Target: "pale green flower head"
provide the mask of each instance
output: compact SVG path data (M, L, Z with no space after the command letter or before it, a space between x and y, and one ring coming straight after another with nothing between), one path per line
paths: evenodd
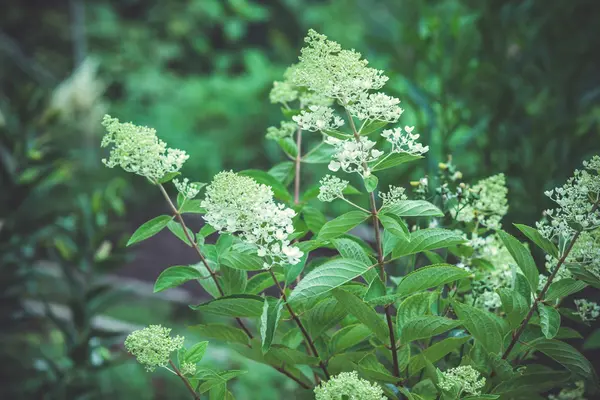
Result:
M477 395L481 394L480 390L485 386L486 380L484 377L480 378L479 372L470 366L461 366L449 369L441 374L441 378L438 385L442 390L451 391L458 389L458 395L464 394Z
M596 320L600 315L600 307L597 303L593 302L583 299L574 300L577 310L577 312L581 318L585 322L591 322Z
M288 121L284 121L280 123L280 127L276 127L272 126L267 129L266 138L272 140L278 140L287 138L292 136L298 127L296 123Z
M382 389L378 384L373 384L366 380L359 377L357 372L343 372L314 388L315 400L341 400L345 399L350 400L386 400Z
M135 356L138 362L146 367L146 371L154 371L156 367L166 366L169 361L171 353L178 350L183 347L184 337L179 336L173 337L170 336L171 329L163 327L160 325L151 325L143 329L132 332L126 339L124 344L129 353Z
M197 370L197 368L196 364L189 362L183 362L180 367L180 371L183 375L194 376Z
M293 121L297 123L300 128L307 131L321 131L334 130L342 126L344 123L343 119L334 114L334 110L329 107L313 105L309 107L309 110L302 110L300 114L293 117Z
M472 187L471 191L478 197L470 204L462 208L458 213L456 217L457 221L477 221L482 225L491 229L500 229L501 225L500 221L506 214L508 210L507 195L508 191L504 174L496 174L480 181Z
M100 143L103 148L112 145L109 159L102 159L103 163L110 168L119 166L125 170L145 177L154 182L158 181L168 173L178 172L189 157L183 150L167 148L167 144L158 138L154 129L129 123L120 123L118 119L105 115L102 124L107 132Z
M390 184L388 192L379 192L379 196L382 200L384 206L390 206L396 204L400 202L408 199L405 193L405 188L391 185Z
M326 36L318 33L311 29L305 39L307 46L301 50L300 61L291 72L291 81L295 86L304 87L323 96L337 99L343 104L347 104L351 101L359 98L361 94L371 90L381 89L388 79L383 73L383 71L368 67L368 61L361 58L361 54L353 50L343 50L338 43L328 40Z
M345 180L341 180L340 178L330 175L327 175L320 180L320 190L318 195L318 199L323 202L331 202L338 198L343 198L343 190L348 186L349 182Z
M290 82L286 81L275 81L272 90L270 91L269 98L272 103L277 103L286 104L295 100L298 98L298 91Z

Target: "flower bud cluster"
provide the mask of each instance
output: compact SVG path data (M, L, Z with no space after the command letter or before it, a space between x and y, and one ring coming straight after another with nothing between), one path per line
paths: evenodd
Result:
M583 322L588 322L595 321L600 315L600 307L597 303L585 300L586 299L578 299L573 301L577 308L577 312L581 318Z
M504 174L496 174L480 181L472 187L471 191L474 195L472 201L461 209L457 214L456 219L459 221L469 222L475 220L481 225L491 229L500 229L501 225L500 221L506 214L508 210L507 195L508 191Z
M314 388L315 400L339 400L343 399L352 400L385 400L386 398L381 387L377 384L373 384L366 380L359 377L357 372L343 372Z
M272 126L267 129L266 138L272 140L277 140L284 139L293 135L297 128L297 124L293 122L287 121L282 121L279 128Z
M368 177L371 172L368 163L377 160L384 153L374 148L376 143L363 136L359 136L359 142L353 139L343 140L328 136L324 142L335 147L336 152L333 156L328 167L331 171L336 172L341 168L344 171L349 173L356 172L364 177Z
M274 265L298 264L303 254L298 247L291 245L289 237L294 231L292 219L295 215L295 211L280 204L276 204L273 199L273 193L270 187L257 183L254 179L231 172L224 171L216 175L211 184L207 187L205 199L201 203L206 210L204 218L213 228L220 232L227 232L238 235L242 240L257 247L258 256L266 259L264 267L268 269Z
M112 146L109 159L102 159L103 163L110 168L119 166L125 170L145 177L155 182L164 177L167 173L178 172L189 157L183 150L168 148L166 144L158 138L154 129L135 125L131 123L120 123L118 119L105 115L102 124L107 131L101 142L102 147Z
M461 366L454 368L452 368L442 373L442 377L437 385L443 390L451 391L459 387L459 393L466 393L472 395L480 395L480 389L485 386L486 379L482 377L480 380L480 373L472 367L467 365L468 366Z
M344 123L343 119L338 116L334 115L334 111L331 107L313 105L308 107L310 111L302 110L300 114L292 117L293 121L297 123L302 130L311 131L323 131L334 130L342 126Z
M379 196L382 200L383 206L390 206L396 204L409 198L405 194L405 188L390 185L387 193L383 192L379 192Z
M177 190L182 195L187 199L192 199L196 197L200 191L200 190L204 184L200 184L195 182L190 182L188 178L185 178L181 181L176 178L173 179L173 183Z
M343 198L343 191L347 186L349 182L345 180L341 180L340 178L330 175L327 175L320 180L320 190L318 195L318 199L323 202L331 202L338 198Z
M152 372L158 367L163 367L167 365L169 361L171 353L183 348L184 338L180 336L172 337L170 335L171 329L163 327L160 325L151 325L143 329L132 332L126 339L124 344L129 353L136 357L137 361L141 364L145 366L147 371Z
M354 116L361 120L373 120L389 122L390 123L397 122L404 110L398 106L400 99L386 95L383 93L370 93L372 94L362 93L355 102L347 106L347 110Z
M406 153L419 156L429 151L429 146L424 146L416 140L421 136L418 134L412 134L414 127L405 126L404 131L400 128L390 129L384 130L381 135L383 137L392 145L392 153Z
M290 82L286 81L275 81L271 90L269 96L271 103L277 103L286 104L295 100L298 98L298 91Z

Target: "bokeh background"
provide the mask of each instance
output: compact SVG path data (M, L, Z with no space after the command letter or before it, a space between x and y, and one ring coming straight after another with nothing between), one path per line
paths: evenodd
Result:
M0 356L0 399L187 399L183 386L166 373L147 373L122 351L122 340L128 332L150 323L163 323L193 340L185 326L207 320L186 307L203 299L202 291L192 284L157 295L152 293L152 282L165 267L196 261L183 244L162 234L137 247L125 249L124 242L137 225L166 210L158 193L139 178L102 167L100 119L105 112L125 120L154 127L170 146L185 149L191 156L183 173L205 183L220 169L266 169L283 159L281 152L264 138L267 127L278 123L281 110L267 101L271 85L298 56L306 31L311 27L348 47L357 49L378 68L386 70L390 78L386 91L402 100L402 123L415 126L431 149L426 160L382 177L383 182L404 185L434 171L450 155L468 181L504 171L508 178L510 210L506 222L534 223L548 204L542 192L562 182L582 160L600 152L600 2L593 0L547 1L406 0L266 1L234 0L3 0L0 5ZM310 398L269 368L248 361L212 342L205 362L216 369L235 368L250 371L229 385L238 399ZM302 185L314 184L325 172L308 169ZM198 219L189 222L196 229L202 222Z

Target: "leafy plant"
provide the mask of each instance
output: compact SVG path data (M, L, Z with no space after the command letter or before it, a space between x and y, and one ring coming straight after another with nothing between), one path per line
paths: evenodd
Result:
M501 399L535 398L555 388L574 393L595 392L599 383L591 363L564 339L578 336L576 330L561 328L562 317L585 324L598 316L598 305L579 300L576 312L562 306L563 300L589 286L600 287L598 258L600 223L600 157L591 158L565 185L546 194L557 204L534 228L517 224L517 228L546 255L546 273L541 274L528 246L502 229L502 220L508 209L505 175L499 174L469 185L451 161L439 164L439 184L426 178L413 183L414 199L399 185L381 191L377 172L420 160L427 151L412 126L389 128L402 114L398 99L379 92L389 78L373 67L354 50L346 50L311 29L299 59L272 88L270 100L281 105L285 121L267 130L267 137L275 141L290 160L263 171L220 172L205 188L204 200L195 199L205 185L178 177L188 156L184 151L170 148L156 136L156 130L106 117L103 123L108 132L101 145L112 148L104 164L140 175L158 188L172 211L142 224L129 241L132 245L167 229L198 253L198 265L168 267L159 277L154 290L161 291L194 279L215 299L191 307L196 310L233 319L237 325L207 324L190 327L204 338L222 341L248 358L271 366L305 389L315 388L316 399L362 398L455 399ZM302 180L304 164L326 164L330 172L343 173L360 183L361 190L337 176L324 175L318 188L305 186ZM341 199L355 209L328 220L314 205L316 201L329 202ZM202 214L207 224L197 233L187 227L184 214ZM226 389L209 387L210 398L232 398ZM371 224L371 238L358 237L356 228ZM164 185L173 180L178 199L173 202ZM204 379L202 374L189 371L190 379ZM210 245L206 239L218 233L216 243ZM199 391L184 380L195 398ZM335 257L319 257L335 249ZM225 371L220 374L235 377L235 371ZM168 353L156 366L167 364Z

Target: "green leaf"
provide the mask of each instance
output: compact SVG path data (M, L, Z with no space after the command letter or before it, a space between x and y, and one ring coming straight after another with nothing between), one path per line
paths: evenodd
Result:
M369 379L389 383L398 383L399 378L395 377L389 373L387 369L381 364L377 358L373 353L368 353L358 364L358 371L360 375L365 377Z
M368 219L370 215L361 211L351 211L325 223L321 229L316 239L320 241L330 240L338 237L352 229Z
M247 281L246 293L251 294L258 294L270 287L275 285L275 284L269 272L262 272L255 275ZM282 273L274 272L279 282L283 281L284 277Z
M395 235L388 231L384 230L383 235L383 253L384 257L387 257L398 244L402 238Z
M228 342L241 343L239 344L248 345L248 337L242 330L228 325L218 324L207 324L203 325L195 325L190 327L191 331L198 333L201 337Z
M377 187L378 183L378 178L374 175L370 174L368 177L364 178L364 184L367 191L369 193L373 192Z
M277 329L281 314L283 303L281 299L277 300L273 299L265 298L261 318L260 332L261 334L261 347L263 354L267 353L269 350L273 341L275 333Z
M365 302L368 302L375 299L382 297L386 295L386 289L385 285L381 280L379 276L375 276L369 285L368 289L363 298Z
M168 229L178 238L183 242L189 246L193 246L193 243L190 242L186 236L183 226L178 222L172 220L167 223ZM186 228L188 234L194 241L194 233L188 228Z
M430 288L435 287L469 277L471 273L461 268L447 264L437 264L420 268L412 272L404 277L398 286L397 290L398 294L405 296Z
M357 260L338 258L329 261L317 267L307 274L294 289L289 298L289 302L300 301L325 293L348 282L365 273L371 266Z
M170 172L168 173L167 173L160 179L158 181L159 184L163 184L167 183L182 173L178 172Z
M344 237L332 240L333 245L334 245L342 257L357 260L363 262L364 264L371 265L373 262L371 258L368 255L365 249L358 243L354 240Z
M458 318L462 321L464 326L471 334L489 353L499 354L502 350L502 343L503 339L498 326L496 322L490 313L474 307L454 301L452 304Z
M315 306L305 313L303 318L306 322L306 326L312 338L315 339L321 336L325 332L343 320L347 315L345 308L334 298L328 298L318 302L316 306Z
M172 218L171 216L161 215L145 223L138 228L133 234L127 243L127 246L134 244L149 238L153 236L158 233L168 225Z
M193 306L190 306L191 309L217 315L232 317L257 317L261 316L263 309L263 300L260 296L245 294L240 294L236 295L226 296L208 302Z
M571 374L563 371L555 371L547 369L539 370L531 370L527 368L522 373L514 374L509 380L502 382L491 391L495 393L506 395L506 398L511 398L510 394L529 393L544 393L556 387L560 387L571 378Z
M421 353L412 357L411 357L408 368L409 373L409 377L414 375L424 368L426 367L427 362L434 363L445 357L445 356L458 348L468 341L472 337L468 336L462 337L454 337L448 338L434 344L426 349Z
M551 255L555 258L558 258L559 254L557 246L552 242L540 234L538 230L529 226L521 224L514 224L525 236L533 242L539 247L547 253Z
M397 246L393 249L392 256L395 258L425 251L454 246L465 242L465 239L461 236L452 231L436 228L430 228L426 229L418 230L410 234L410 242L401 240Z
M273 344L270 349L268 353L264 354L267 361L271 362L275 365L279 364L292 365L300 364L309 365L317 365L319 360L315 357L309 356L303 352L293 349L288 348L282 345Z
M190 280L203 278L203 274L196 268L192 266L173 266L164 270L157 279L154 286L154 293L160 292L164 290L178 286Z
M411 341L433 337L441 334L457 327L462 324L460 321L438 316L420 316L412 319L407 322L401 327L400 332L401 342L406 343Z
M277 139L276 141L283 151L294 159L297 156L298 152L297 146L294 140L288 137L288 138Z
M188 213L199 214L203 214L207 211L202 207L201 206L201 200L193 199L187 199L179 211L181 214Z
M211 374L205 374L201 379L205 381L199 386L198 390L201 394L213 389L225 384L229 380L236 378L236 377L246 373L246 371L238 370L228 370L230 371L215 372L211 371ZM224 396L227 390L223 390L219 396ZM213 397L216 399L221 399L225 400L225 397ZM213 399L212 392L209 400Z
M532 347L558 362L570 371L577 376L595 384L597 383L597 377L593 367L589 361L574 347L566 343L552 339L539 339L529 343Z
M264 261L259 257L255 254L242 253L237 251L231 250L220 256L219 260L221 264L234 269L247 271L251 271L262 270Z
M436 292L421 292L408 297L399 304L397 311L397 324L399 329L409 321L415 318L426 315L431 314L431 306L439 294Z
M379 171L398 166L405 163L410 162L423 158L422 156L416 156L411 154L405 153L392 153L387 157L383 158L379 161L372 163L371 171Z
M264 171L258 170L246 170L239 172L240 175L247 176L253 178L257 182L271 187L273 191L275 197L285 202L290 202L293 200L291 194L287 190L285 186L273 176Z
M272 167L268 172L268 173L274 177L280 182L285 185L293 176L294 167L294 163L291 161L286 161L279 163Z
M226 295L232 295L237 294L244 293L246 288L247 282L247 271L236 269L230 268L225 265L221 265L221 276L223 285L223 289Z
M526 278L530 285L531 293L536 293L539 281L539 273L532 256L528 249L524 245L511 235L505 232L500 230L498 234L500 238L509 251Z
M391 205L387 205L381 209L381 213L395 215L399 217L443 217L444 215L441 210L429 202L422 200L402 200Z
M561 320L559 312L553 307L550 307L542 304L538 304L538 309L540 316L540 323L542 330L542 332L547 339L551 339L556 336L560 327Z
M544 301L552 301L569 296L582 290L587 287L586 283L580 280L576 280L571 278L564 278L553 282L550 286L545 297Z
M384 229L406 241L410 240L410 234L407 226L405 222L400 217L393 215L380 214L378 217L382 224Z
M328 163L331 161L331 157L335 154L336 150L333 146L323 144L306 154L302 159L303 163L315 164L319 164Z
M572 273L574 277L581 280L586 283L595 288L600 289L600 279L596 275L592 273L582 265L575 263L573 264L567 264L568 269Z
M345 350L359 344L369 338L372 334L371 330L366 326L362 324L353 324L345 327L334 333L331 339L330 344L331 354L341 353Z
M344 307L347 313L352 315L359 321L371 329L378 339L385 343L389 342L389 332L388 327L381 316L370 306L365 303L358 297L350 293L340 289L333 290L334 297L336 298L342 307Z
M185 354L184 361L186 362L195 364L201 361L206 351L209 341L204 341L197 343L187 350Z
M318 234L321 229L327 222L326 218L321 212L314 208L306 205L302 211L303 216L306 224L309 230L315 234Z
M386 121L375 120L371 120L363 125L361 128L359 132L360 135L369 135L369 134L381 129L387 125L390 124Z
M512 329L513 329L519 326L525 317L529 310L529 305L524 297L518 291L502 288L497 290L501 299L504 311L506 315L506 319Z

